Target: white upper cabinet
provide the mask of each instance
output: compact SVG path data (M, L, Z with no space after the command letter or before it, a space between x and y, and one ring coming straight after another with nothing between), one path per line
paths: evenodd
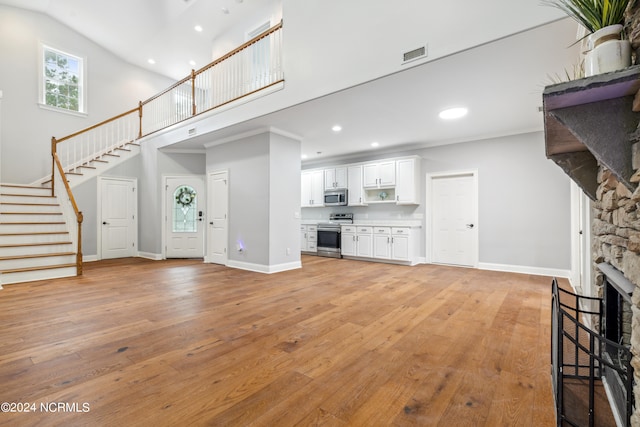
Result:
M301 207L324 207L324 177L323 170L314 170L312 171L306 171L301 173Z
M363 190L362 177L362 165L349 166L347 171L348 179L348 206L366 206L366 203Z
M302 186L301 207L316 207L323 206L324 191L334 189L348 189L348 206L365 206L383 203L403 205L420 205L420 176L421 158L416 156L380 160L373 162L362 163L322 169L302 171Z
M363 168L363 186L366 188L386 188L395 186L396 180L396 162L392 160L393 161L386 161L375 163L365 164Z
M324 189L343 189L348 187L347 167L338 167L334 168L324 169Z
M405 159L401 159L396 161L396 185L395 189L396 201L397 204L419 204L419 180L420 168L419 159L415 158L409 158Z

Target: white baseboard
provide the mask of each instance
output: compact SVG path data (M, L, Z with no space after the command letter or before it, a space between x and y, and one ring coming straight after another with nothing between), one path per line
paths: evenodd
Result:
M83 257L82 261L85 262L93 262L98 261L98 259L97 255L83 255Z
M157 254L145 252L138 251L137 256L143 258L157 261L162 260L163 260L163 258L162 254Z
M239 261L230 260L226 263L228 267L234 268L267 274L271 274L291 270L298 269L302 267L301 261L297 261L289 263L273 265L266 265L250 263Z
M563 278L570 278L570 270L555 269L536 267L512 265L485 263L478 263L478 269L485 270L517 273L544 276Z

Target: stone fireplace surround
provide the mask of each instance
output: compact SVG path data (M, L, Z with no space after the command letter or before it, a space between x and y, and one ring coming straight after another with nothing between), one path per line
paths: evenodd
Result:
M629 190L616 179L611 172L604 167L600 167L597 179L598 185L596 200L593 204L592 242L593 274L598 297L603 297L604 274L595 267L597 263L607 262L623 273L626 278L636 285L632 298L632 307L631 350L633 355L631 363L634 369L634 381L635 411L631 418L631 425L640 427L640 288L640 186L633 193Z
M631 425L640 427L640 289L640 197L640 71L640 64L618 72L609 73L547 87L543 93L545 129L546 154L572 178L592 201L591 248L592 260L591 266L593 282L589 285L592 296L603 297L604 276L595 266L600 263L608 263L621 272L635 287L632 298L631 342L632 364L634 371L634 412L631 418Z

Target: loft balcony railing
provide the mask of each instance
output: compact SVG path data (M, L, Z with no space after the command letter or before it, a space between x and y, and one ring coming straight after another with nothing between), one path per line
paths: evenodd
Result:
M75 172L106 154L122 148L144 137L206 112L210 111L285 81L282 66L282 21L227 54L198 70L192 70L191 74L155 96L140 102L137 107L95 125L61 138L52 137L52 165L51 180L52 194L55 195L60 182L67 182L67 174ZM64 185L73 206L78 225L78 274L82 273L81 235L82 213L77 209L70 186Z

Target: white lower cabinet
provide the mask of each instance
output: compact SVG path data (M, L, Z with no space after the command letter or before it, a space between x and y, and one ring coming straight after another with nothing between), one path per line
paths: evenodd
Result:
M412 245L410 237L411 233L411 228L401 228L393 227L391 233L392 237L391 242L391 249L392 259L400 261L413 261L414 256L412 248L416 245Z
M418 237L415 231L411 227L365 226L359 226L352 225L348 226L342 226L342 255L346 256L402 262L413 265L417 263L416 258L417 254L416 247L418 243Z
M391 227L374 227L374 249L373 257L383 259L391 259Z
M342 226L341 239L341 252L343 256L371 257L373 245L372 236L372 227L368 226Z
M317 253L317 225L301 225L301 252L306 252Z

